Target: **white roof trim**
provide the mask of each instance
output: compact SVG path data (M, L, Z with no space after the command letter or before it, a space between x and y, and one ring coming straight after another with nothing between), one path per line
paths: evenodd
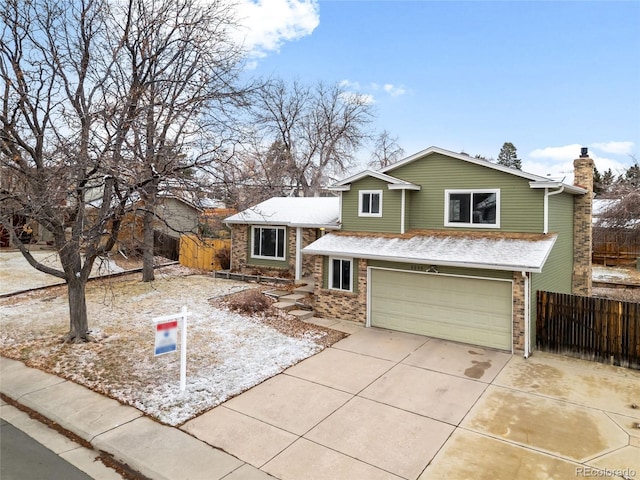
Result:
M406 189L419 190L421 187L412 183L377 171L366 170L341 181L328 188L334 190L341 190L341 188L361 179L367 177L374 177L390 184L389 189Z
M507 173L533 181L530 183L541 182L549 182L548 178L532 174L477 158L443 149L438 147L433 146L428 148L381 169L378 171L384 174L418 159L433 153L437 153L471 163ZM575 194L583 194L587 190L567 184L563 184L567 192Z
M301 251L305 254L332 256L338 256L397 262L508 271L520 271L540 273L555 243L557 235L549 235L539 240L531 240L515 238L488 237L467 237L436 235L417 235L413 237L370 237L328 234L313 242Z
M557 181L545 180L547 181L533 181L529 182L530 188L535 189L552 188L556 188L564 187L564 191L574 194L582 194L587 193L587 190L581 187L567 184Z
M418 191L422 189L419 185L411 184L389 184L388 187L389 190L411 190Z

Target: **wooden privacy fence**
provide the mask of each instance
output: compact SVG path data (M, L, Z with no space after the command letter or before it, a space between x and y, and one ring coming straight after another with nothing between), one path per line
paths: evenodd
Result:
M539 291L537 291L537 346L542 350L633 368L640 369L640 303L625 302L607 299Z
M594 263L609 265L614 265L635 264L640 255L640 231L633 229L611 229L599 227L593 227L593 237L592 258Z
M180 241L180 251L179 260L180 264L190 267L203 269L209 271L218 270L229 267L221 266L217 257L218 252L226 249L229 250L231 246L231 240L211 239L204 239L200 238L195 235L182 235Z

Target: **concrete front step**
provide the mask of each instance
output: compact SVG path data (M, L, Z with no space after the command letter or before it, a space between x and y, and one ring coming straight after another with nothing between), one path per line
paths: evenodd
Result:
M295 302L280 301L276 302L272 305L272 307L277 309L287 311L287 312L296 308L296 306Z
M309 310L292 310L288 311L289 314L294 316L301 320L305 320L313 317L314 316L314 312Z
M304 299L308 297L306 294L296 293L292 293L294 294L290 294L279 297L278 300L282 302L296 302Z
M305 294L313 293L315 286L313 283L308 283L308 284L297 287L292 290L296 293L300 293Z

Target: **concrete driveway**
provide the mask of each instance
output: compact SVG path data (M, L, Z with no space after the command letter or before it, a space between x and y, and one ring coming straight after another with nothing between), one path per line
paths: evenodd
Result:
M640 478L640 430L634 427L640 420L640 409L632 409L631 404L640 404L640 372L540 353L527 360L501 352L397 332L370 328L362 329L315 356L308 359L184 425L183 430L280 479L461 479L574 478L599 472Z

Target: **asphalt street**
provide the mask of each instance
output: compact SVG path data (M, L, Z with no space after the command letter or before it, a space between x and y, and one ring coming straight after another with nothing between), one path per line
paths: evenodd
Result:
M5 420L0 418L0 479L5 480L49 480L54 479L77 480L92 480L90 477L32 438Z

